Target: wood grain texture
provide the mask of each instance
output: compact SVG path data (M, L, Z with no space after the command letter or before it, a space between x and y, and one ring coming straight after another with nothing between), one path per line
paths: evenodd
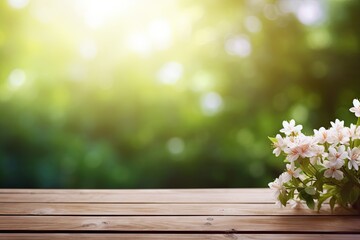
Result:
M12 189L0 189L0 202L47 202L51 203L64 202L80 202L89 203L93 202L114 203L273 203L274 201L271 190L269 189L166 189L144 190L56 190Z
M196 215L200 216L217 215L223 216L250 215L331 215L353 215L357 213L345 209L337 208L332 214L329 205L324 204L322 209L319 213L306 208L298 209L292 209L289 205L285 208L279 208L272 204L185 204L123 204L85 203L0 203L0 215L78 215L119 216L123 215L144 216L148 215L152 216L157 215L175 215L179 216Z
M292 240L309 239L360 239L360 217L351 212L339 208L332 214L327 203L319 213L305 208L301 209L292 209L288 207L280 209L274 205L272 193L269 189L176 189L132 190L62 190L46 189L42 190L30 189L0 189L0 239L12 240L17 239L53 239L57 240L68 239L170 239L178 240L185 239L275 239L279 240L288 239Z
M135 239L144 240L192 240L190 239L199 240L207 239L214 240L266 240L316 240L320 239L333 240L355 240L360 238L360 235L354 234L283 234L234 234L230 233L220 234L95 234L97 233L91 234L0 234L0 240L47 240L51 239L56 240L62 240L69 239L78 240L83 239L94 240L98 240L102 239L107 240L113 240L117 239L122 240L131 240Z
M55 216L0 216L0 230L10 230L14 231L24 230L47 231L130 231L134 232L151 231L202 232L212 232L216 231L231 232L253 231L258 233L263 232L315 232L338 233L342 232L351 233L360 233L360 218L356 216L253 216L156 216L138 217L134 216L114 217Z

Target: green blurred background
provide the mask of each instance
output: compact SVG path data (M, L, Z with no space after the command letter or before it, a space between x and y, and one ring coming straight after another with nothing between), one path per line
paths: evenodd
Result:
M347 125L356 119L349 111L352 99L360 96L360 0L299 1L291 0L267 1L263 0L231 1L209 0L198 1L182 0L124 0L0 0L0 187L45 188L169 188L216 187L264 187L283 170L283 161L273 156L268 136L273 136L280 130L282 120L293 118L305 127L305 132L312 133L313 128L328 127L330 121L336 118L344 119Z

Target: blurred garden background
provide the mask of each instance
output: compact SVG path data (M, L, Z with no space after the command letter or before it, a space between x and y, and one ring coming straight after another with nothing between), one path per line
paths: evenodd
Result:
M360 98L360 0L235 0L231 1L207 0L197 1L177 0L0 0L0 187L45 188L127 188L264 187L284 169L282 160L273 156L268 136L273 136L280 130L282 121L294 118L310 134L314 127L326 126L336 118L344 119L347 125L357 120L348 110L352 105L352 98Z

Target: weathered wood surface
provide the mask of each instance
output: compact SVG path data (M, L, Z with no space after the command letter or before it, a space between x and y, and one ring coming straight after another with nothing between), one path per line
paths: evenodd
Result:
M2 189L0 192L0 202L47 202L51 203L60 202L73 202L92 203L96 202L109 203L273 203L272 193L267 189L186 189L168 190L164 189L158 190L31 190L33 189L26 190Z
M360 217L353 212L338 208L333 214L327 205L319 212L303 209L293 209L289 207L280 209L274 205L271 192L267 189L188 189L166 190L50 190L22 189L0 189L0 239L134 239L306 239L360 239Z
M92 234L56 234L51 233L33 234L0 234L0 239L13 240L63 240L68 239L77 240L81 239L94 240L108 239L109 240L132 240L136 239L143 240L157 240L161 239L174 240L192 240L190 239L199 240L207 239L214 240L261 240L265 239L272 240L317 240L321 239L328 240L348 240L359 239L359 235L353 234L259 234L255 233L247 234L227 233L221 234L172 234L141 234L137 233L133 234L100 234L96 233Z
M314 215L314 211L309 209L293 209L289 206L280 210L272 204L228 204L224 203L212 204L195 204L191 203L175 204L127 204L87 203L9 203L0 203L0 215L43 215L54 216L52 215L67 216L79 215L86 216L90 215L107 216L123 216L121 215L138 216L148 215L155 216L170 216L174 215L179 216L195 215L200 216L230 216L253 215ZM324 204L318 215L348 215L351 213L344 209L335 209L334 213L331 213L329 205Z
M81 239L94 240L100 240L104 239L113 240L132 240L136 239L143 240L157 240L161 239L174 240L201 240L205 239L216 240L261 240L265 239L272 240L317 240L321 239L326 240L348 240L359 239L359 236L355 234L258 234L254 233L248 234L226 233L222 234L137 234L98 234L99 233L91 234L51 234L47 233L37 234L0 234L0 239L13 240L63 240L68 239L77 240Z
M257 232L341 232L360 233L360 219L356 216L338 216L334 218L331 216L272 216L271 218L267 216L165 216L135 216L90 217L78 216L0 216L0 230L5 230L10 229L15 230L58 231L128 231L136 232L153 231L164 231L169 232L173 231L192 232L248 232L250 231ZM301 230L298 226L301 225Z

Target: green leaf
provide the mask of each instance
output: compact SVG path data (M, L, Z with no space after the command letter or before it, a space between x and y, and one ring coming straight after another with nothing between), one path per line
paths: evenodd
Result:
M280 194L278 198L282 205L285 206L286 206L288 199L289 199L287 194L285 193L287 192L284 192L280 193Z
M269 140L273 143L277 143L277 139L272 137L268 137Z
M310 160L308 158L304 158L300 160L300 166L303 171L306 175L312 176L314 175L313 170L314 169L310 169Z
M306 178L308 179L304 179L303 182L303 183L307 184L313 180L310 178Z
M304 189L303 187L299 187L298 186L297 191L300 193L305 190ZM299 197L301 197L301 193L300 195L299 193ZM304 200L303 198L302 200Z
M315 181L314 186L316 187L317 191L322 192L323 192L323 187L324 185L323 178L319 178Z
M323 178L324 176L324 172L328 169L324 168L321 168L321 169L317 171L315 176L317 180L318 179L319 180Z
M295 189L292 189L289 193L288 197L289 195L289 199L293 199L294 197L294 193Z
M295 178L292 178L292 182L295 188L296 187L297 188L298 187L300 183L299 179Z
M322 195L318 198L317 211L320 211L322 204L325 200L332 196L332 195L331 193L327 193L323 195Z
M330 200L329 205L330 203L331 211L333 212L335 205L336 201L336 197L334 195Z
M305 192L310 195L315 195L316 193L316 189L314 187L310 186L305 188Z
M299 197L304 200L305 200L308 207L308 208L313 209L315 208L315 203L313 197L304 190L300 192L299 193Z
M341 205L346 206L348 202L349 204L350 202L350 200L353 189L355 189L354 186L354 185L351 181L347 181L343 186L340 191L340 199Z
M315 203L313 199L311 198L310 198L306 200L306 203L308 207L309 208L313 210L314 210L315 206Z
M302 167L306 167L305 168L309 166L310 162L311 161L307 158L303 158L300 160L300 164Z
M354 204L359 198L360 194L360 189L356 187L353 187L350 192L349 197L349 202L350 204Z

